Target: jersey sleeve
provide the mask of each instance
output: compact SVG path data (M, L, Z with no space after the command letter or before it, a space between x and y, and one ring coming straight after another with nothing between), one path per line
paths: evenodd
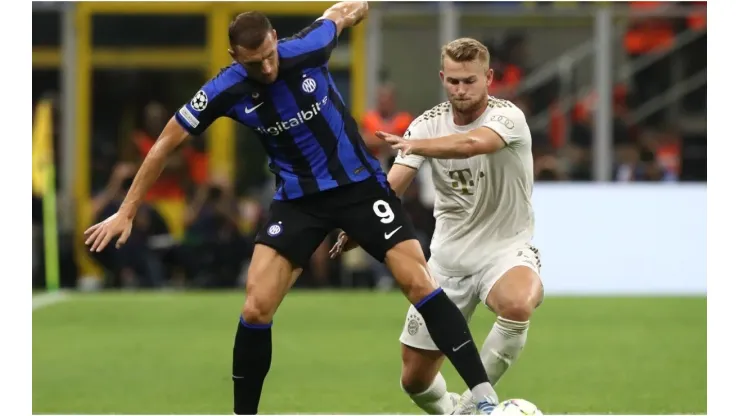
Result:
M210 80L199 89L190 101L186 103L179 109L175 115L176 119L181 126L192 135L200 135L217 119L227 114L235 103L235 96L230 91L237 81L237 78L228 74L226 70Z
M280 59L295 64L302 64L306 66L320 66L328 63L329 59L334 48L337 46L338 40L336 23L332 20L321 18L293 36L283 41L279 45L279 51Z
M486 121L481 126L491 129L503 139L507 146L516 146L531 140L525 116L520 109L510 104L510 106L494 107L486 117Z
M428 138L430 137L429 129L427 124L423 118L423 116L420 116L410 124L403 137L410 140ZM411 154L412 155L401 156L400 150L394 162L394 163L411 167L417 169L417 170L421 168L426 158L423 156Z

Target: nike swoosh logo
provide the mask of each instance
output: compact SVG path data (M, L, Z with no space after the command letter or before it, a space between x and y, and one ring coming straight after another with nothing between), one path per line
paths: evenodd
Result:
M390 239L396 232L402 228L402 226L400 226L394 230L393 231L389 233L385 233L384 235L386 240Z
M245 113L248 114L252 113L254 111L262 105L265 103L263 102L262 102L251 108L246 108L245 106Z
M456 347L453 347L453 352L456 352L464 346L470 342L471 342L471 340L467 340L467 341L460 345Z

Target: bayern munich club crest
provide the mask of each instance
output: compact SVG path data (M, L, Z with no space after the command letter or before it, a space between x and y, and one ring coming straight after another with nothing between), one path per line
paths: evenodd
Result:
M317 86L317 85L316 81L312 78L305 78L302 82L302 88L304 92L308 93L312 93L316 90Z
M422 324L421 323L418 316L414 314L411 314L407 319L407 330L409 334L409 335L413 336L417 334Z
M280 222L270 225L267 231L268 235L272 237L276 237L282 233L282 222Z

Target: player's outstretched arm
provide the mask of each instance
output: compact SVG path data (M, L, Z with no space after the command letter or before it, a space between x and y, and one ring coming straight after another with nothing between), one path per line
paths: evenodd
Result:
M322 18L332 20L337 25L337 38L342 31L342 30L353 26L357 24L367 17L369 6L367 1L344 1L334 5L325 11Z
M494 153L507 145L504 139L496 132L486 127L481 127L467 132L434 138L409 140L382 132L377 132L376 135L390 144L392 148L400 151L402 155L416 155L434 158L447 159L462 159L481 154Z
M180 146L190 134L172 117L168 122L154 145L150 151L146 156L140 168L135 177L131 187L118 211L132 219L140 206L146 194L153 185L163 170L168 156L179 146Z
M478 155L494 153L508 146L517 146L527 142L531 142L531 138L524 114L519 108L509 106L490 113L479 127L464 133L459 133L441 137L428 136L410 140L378 131L376 135L387 142L403 156L412 155L443 159L463 159Z
M190 135L173 117L167 124L155 144L145 158L133 181L132 185L127 194L117 213L102 222L90 227L85 233L88 237L85 244L91 245L91 251L102 251L113 238L119 235L121 236L116 243L116 247L120 247L129 237L133 220L147 192L155 182L164 168L168 156Z

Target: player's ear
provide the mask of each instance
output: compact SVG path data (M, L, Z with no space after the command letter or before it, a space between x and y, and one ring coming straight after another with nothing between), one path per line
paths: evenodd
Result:
M492 84L493 78L493 69L489 67L486 72L486 85L490 86Z
M443 83L444 79L444 73L441 69L439 73L440 79Z
M236 55L233 49L229 48L228 51L228 52L232 59L236 61Z

